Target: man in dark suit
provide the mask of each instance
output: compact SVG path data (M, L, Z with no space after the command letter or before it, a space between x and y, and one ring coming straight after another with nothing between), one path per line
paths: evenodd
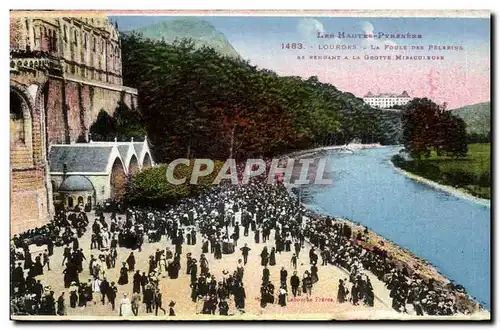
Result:
M241 252L242 250L242 254L245 266L247 264L248 256L250 250L251 250L247 245L247 243L244 244L244 247L240 248Z
M300 285L300 280L298 276L297 275L297 271L294 271L292 277L291 275L290 283L292 288L292 292L295 298L298 295L296 294L300 291L298 289Z
M71 255L71 249L69 245L67 245L64 249L63 256L63 260L61 265L64 266L66 261L70 259Z
M109 283L106 278L103 278L103 280L100 284L101 299L103 306L105 303L105 298L107 294L108 296L108 290L109 292L110 287Z
M150 284L147 284L143 293L143 301L146 305L146 313L152 313L152 307L154 300L154 293Z
M107 297L108 295L108 299L111 303L113 312L115 309L115 303L117 292L118 291L115 285L115 282L111 282L111 285L108 291Z

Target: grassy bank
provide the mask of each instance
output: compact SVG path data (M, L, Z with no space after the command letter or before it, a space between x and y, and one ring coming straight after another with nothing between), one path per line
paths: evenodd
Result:
M428 159L406 161L400 155L396 155L391 159L395 165L407 171L444 185L460 188L473 195L482 198L491 199L491 175L490 160L491 152L489 143L483 144L469 144L468 153L466 157L456 159L451 157L438 156L434 151Z

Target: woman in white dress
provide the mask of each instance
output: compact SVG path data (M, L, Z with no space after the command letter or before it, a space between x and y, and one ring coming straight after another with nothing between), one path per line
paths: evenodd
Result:
M93 292L98 293L98 292L100 293L101 291L100 286L102 281L101 281L98 276L97 278L94 278L92 284L92 288Z
M105 250L109 249L110 245L110 236L108 231L104 228L101 234L102 244L102 249L100 250Z
M134 314L132 310L132 307L130 299L127 296L127 294L124 294L124 298L121 300L120 305L119 312L121 313L118 315L127 317L129 316L133 316Z
M161 277L166 277L167 262L166 259L166 252L164 252L163 254L162 252L159 262L159 273L163 276Z

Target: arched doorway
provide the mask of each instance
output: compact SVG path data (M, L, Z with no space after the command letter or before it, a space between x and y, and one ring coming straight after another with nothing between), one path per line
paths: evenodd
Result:
M123 165L120 159L116 158L113 164L111 173L110 186L110 197L113 199L118 199L122 197L125 191L126 175Z
M72 208L74 205L73 197L69 196L67 202L67 204L68 208Z
M28 104L26 102L17 91L11 89L10 94L10 123L11 145L26 146L31 142L30 136L31 118Z
M78 199L78 206L83 206L84 202L84 200L83 196L79 196Z
M131 176L138 172L139 168L137 157L134 155L133 155L129 163L129 168L128 172L129 176Z
M151 167L152 163L151 158L149 154L150 153L146 153L144 157L143 164L143 169L145 169L149 167Z

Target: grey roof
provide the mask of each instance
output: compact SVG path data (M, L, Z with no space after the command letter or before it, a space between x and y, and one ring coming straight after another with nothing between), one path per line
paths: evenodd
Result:
M121 158L125 161L129 147L128 143L127 145L119 145L118 148Z
M389 98L406 97L410 97L408 93L405 91L404 90L402 94L390 93L379 93L378 95L374 95L370 92L363 97L385 98Z
M138 158L139 157L140 157L142 150L143 146L143 142L134 142L133 144Z
M73 146L55 145L50 149L49 160L50 172L63 172L65 162L67 172L106 172L109 159L113 147L105 145Z
M84 176L78 175L73 175L75 176L70 176L66 178L60 186L58 190L61 191L91 191L95 190L90 180Z

